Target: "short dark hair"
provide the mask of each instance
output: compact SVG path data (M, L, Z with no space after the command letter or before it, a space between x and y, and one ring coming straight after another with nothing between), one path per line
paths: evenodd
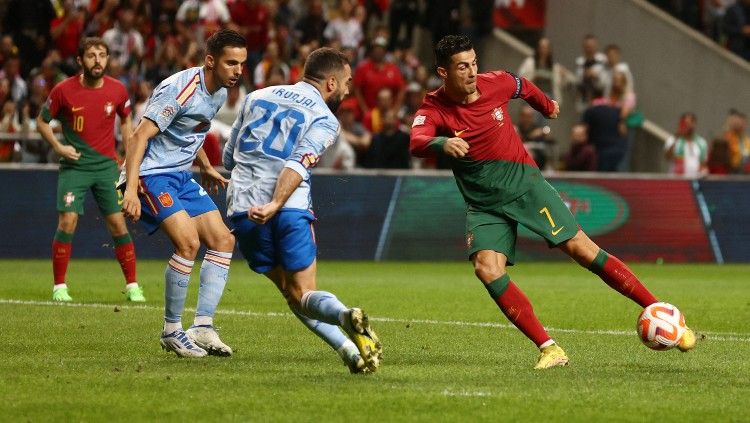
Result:
M327 47L322 47L311 52L306 60L304 68L303 77L317 81L324 81L331 73L339 71L349 64L347 56L343 53L335 49Z
M461 35L447 35L438 42L434 49L436 64L439 67L446 67L450 64L451 58L453 55L458 53L471 50L474 48L472 42L468 37Z
M217 59L220 57L222 52L225 47L237 47L246 48L247 44L245 38L239 33L233 30L223 29L216 32L209 37L206 42L207 49L207 53Z
M80 42L78 48L78 52L77 56L82 58L86 50L92 47L97 46L101 46L105 48L107 55L109 55L109 48L105 41L101 38L97 37L84 37Z
M610 44L605 47L605 52L608 52L613 50L619 52L621 51L619 46L616 44Z
M685 112L680 115L680 120L690 117L693 121L697 121L697 117L695 113L691 112Z

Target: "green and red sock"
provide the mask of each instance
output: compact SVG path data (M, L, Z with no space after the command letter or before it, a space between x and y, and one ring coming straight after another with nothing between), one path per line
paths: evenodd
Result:
M489 294L505 315L518 329L540 348L544 344L548 344L552 340L534 313L533 308L527 297L510 279L507 273L485 286Z
M608 286L637 303L643 308L658 301L649 290L645 287L628 267L621 261L601 248L594 260L588 269L592 272L600 277Z
M54 236L52 244L52 252L53 272L54 284L57 285L64 284L68 265L70 260L72 249L72 242L73 234L64 232L58 229Z
M119 236L114 236L113 238L115 246L115 254L120 265L127 284L136 283L136 258L134 245L128 232L124 234Z

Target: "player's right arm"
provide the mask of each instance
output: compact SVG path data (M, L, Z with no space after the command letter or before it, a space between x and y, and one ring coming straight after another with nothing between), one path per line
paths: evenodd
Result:
M57 117L60 111L62 102L60 89L56 86L50 93L47 100L36 119L38 131L42 137L53 149L58 155L68 160L75 161L79 159L81 155L73 146L61 143L54 134L49 124L52 119Z
M469 145L466 141L459 137L453 137L437 136L439 118L437 113L425 108L421 108L416 112L411 131L410 142L410 150L411 154L417 157L429 157L438 154L444 154L456 158L464 157L469 152Z
M122 209L125 216L129 217L136 221L140 218L141 210L141 205L138 195L138 188L140 168L149 139L155 136L160 132L159 128L154 122L147 118L143 118L130 138L130 144L126 150L126 182L125 191L123 197Z

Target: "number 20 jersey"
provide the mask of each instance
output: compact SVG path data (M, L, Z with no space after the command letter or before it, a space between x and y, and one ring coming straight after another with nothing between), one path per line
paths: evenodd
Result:
M312 205L310 190L311 169L316 165L325 149L334 143L339 130L339 123L315 87L305 82L299 82L293 85L270 86L247 95L238 116L233 125L230 139L224 147L223 156L224 167L232 171L227 196L228 217L247 212L250 207L263 205L271 201L279 174L286 167L301 175L303 180L287 201L283 208L310 209Z

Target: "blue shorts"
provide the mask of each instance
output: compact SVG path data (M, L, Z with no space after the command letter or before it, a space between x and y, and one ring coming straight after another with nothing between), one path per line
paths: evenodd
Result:
M141 221L150 235L154 233L166 218L182 210L186 211L191 218L218 209L203 187L193 179L191 172L183 171L180 172L170 172L141 176L139 183L139 196L142 206Z
M314 216L309 210L293 209L282 209L266 224L260 225L250 220L245 213L232 216L231 222L238 246L249 266L255 273L265 273L280 265L285 271L293 272L305 269L311 265L316 258L317 252L313 227Z

